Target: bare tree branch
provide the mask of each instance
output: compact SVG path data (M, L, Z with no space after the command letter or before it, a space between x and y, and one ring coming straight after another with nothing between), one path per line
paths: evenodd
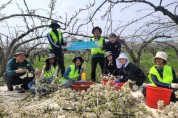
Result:
M76 32L76 33L80 30L78 29L84 25L88 25L87 24L92 21L93 18L97 12L107 1L108 0L104 0L104 2L97 8L93 14L86 23L80 24L77 29Z
M19 17L20 15L20 17L25 16L29 16L29 17L33 16L34 17L41 18L49 20L55 20L47 17L34 14L13 14L11 15L2 17L1 19L0 17L0 21L4 21L3 20L15 17ZM63 22L56 20L57 21L61 24L65 24Z
M6 3L1 5L0 7L0 11L4 9L5 7L6 9L6 6L10 4L12 1L13 0L11 0Z

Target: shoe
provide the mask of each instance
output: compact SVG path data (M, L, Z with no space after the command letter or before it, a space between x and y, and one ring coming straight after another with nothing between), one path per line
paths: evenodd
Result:
M13 91L13 86L12 88L8 88L8 91Z
M25 93L25 90L19 90L18 93Z
M18 93L25 93L25 89L21 86L18 91Z
M23 88L25 90L29 90L29 88L23 84L22 83L21 88Z
M18 92L19 93L25 93L25 92L24 88L21 87Z

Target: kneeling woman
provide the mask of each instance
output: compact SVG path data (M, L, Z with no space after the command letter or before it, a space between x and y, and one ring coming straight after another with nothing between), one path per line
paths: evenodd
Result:
M178 78L177 80L176 75L174 69L173 70L171 66L166 65L167 61L167 57L168 57L166 53L164 52L157 52L156 56L154 57L154 61L156 65L155 65L150 69L148 77L153 86L163 87L165 88L169 88L174 90L178 90ZM172 94L172 95L171 101L175 101L178 99L176 99L174 94Z
M66 85L67 86L71 83L78 81L82 80L81 79L82 67L82 65L84 61L82 57L78 57L74 58L72 62L75 64L70 65L65 71L64 75L63 76L59 81L60 84L62 85Z
M45 81L49 83L51 83L54 78L57 77L58 69L57 60L54 54L52 54L52 53L48 55L48 60L47 58L45 62L47 63L43 66L42 72L40 78Z
M47 63L43 66L42 72L40 78L42 83L48 83L50 84L55 77L56 79L58 71L57 60L54 54L50 53L48 56L48 57L45 62ZM33 89L33 86L37 84L35 82L34 80L28 84L28 86L32 92L34 95L35 93L35 89ZM44 90L45 92L45 89L44 88L40 88L40 90Z
M104 71L103 74L108 74L113 75L117 68L115 58L114 60L113 54L109 51L107 51L105 57Z
M130 62L126 54L125 53L121 53L117 59L115 60L121 65L120 68L118 68L114 75L123 76L123 78L118 81L116 79L116 82L127 82L128 80L129 79L133 81L136 81L136 84L139 86L141 86L146 78L146 76L144 74L142 70L135 65Z

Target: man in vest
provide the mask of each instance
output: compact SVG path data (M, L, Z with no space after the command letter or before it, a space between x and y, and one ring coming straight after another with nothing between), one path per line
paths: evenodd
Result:
M174 69L171 68L173 67L169 67L171 66L166 65L167 61L167 57L168 57L166 53L164 52L157 52L156 57L155 55L154 60L156 64L157 65L155 65L150 69L148 77L153 86L155 86L167 88L174 89L172 90L178 89L178 78L177 80L176 75ZM171 100L174 101L176 100L175 96L172 96Z
M95 41L98 45L100 47L96 48L92 48L91 51L92 56L91 63L92 63L91 68L91 77L92 81L94 81L95 83L96 79L96 70L97 64L98 62L102 71L103 74L104 63L105 59L104 61L104 56L105 52L104 49L105 41L103 37L101 37L101 35L102 31L100 27L94 27L92 31L93 36L94 35L91 40L91 41Z
M64 62L64 58L62 50L62 45L66 45L65 44L63 40L63 36L61 31L57 29L61 28L60 27L60 25L56 22L58 21L52 20L51 23L50 28L52 29L47 35L48 40L50 44L49 47L50 53L56 54L55 55L57 59L58 64L61 70L61 75L63 76L65 69Z

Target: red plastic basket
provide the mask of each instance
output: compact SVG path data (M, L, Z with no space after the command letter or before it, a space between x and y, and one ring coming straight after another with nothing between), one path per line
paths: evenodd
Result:
M75 82L71 84L72 89L77 90L75 91L80 91L85 90L85 91L89 88L90 88L91 85L96 83L93 82Z
M157 109L157 104L158 100L160 100L164 101L164 105L168 105L170 103L171 93L172 95L172 90L170 89L158 87L148 86L146 86L146 103L149 107Z
M111 86L114 86L116 91L118 91L123 85L124 84L126 83L124 82L117 83L113 82L112 81Z
M103 85L107 85L106 84L108 81L109 80L103 79L102 81Z

